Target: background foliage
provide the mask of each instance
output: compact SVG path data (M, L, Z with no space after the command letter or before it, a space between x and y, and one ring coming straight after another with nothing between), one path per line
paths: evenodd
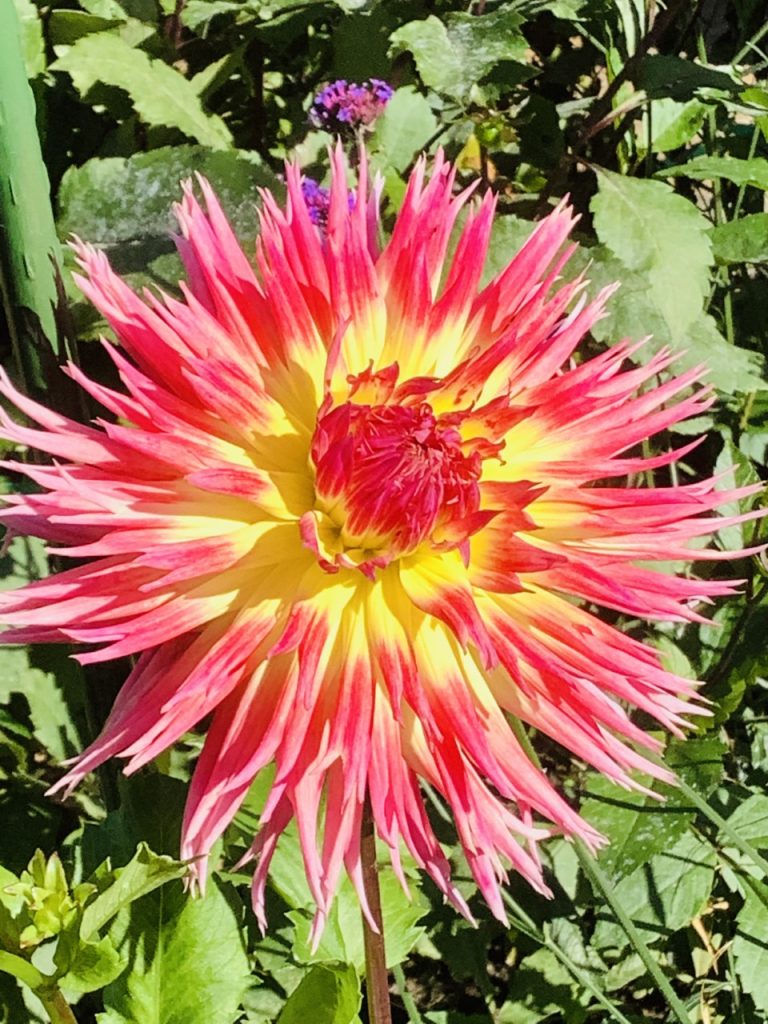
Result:
M458 163L461 180L497 192L500 206L488 272L503 264L554 200L568 191L580 213L580 250L570 274L587 267L593 290L615 279L623 283L593 338L596 346L652 334L638 358L663 345L680 353L680 366L707 363L721 400L713 412L680 429L709 437L677 472L692 476L716 465L724 487L765 476L768 441L768 401L763 362L768 311L768 54L768 11L759 0L476 0L19 0L0 0L16 7L61 240L73 232L100 245L134 284L174 288L180 272L169 233L179 180L199 170L213 181L246 246L255 239L257 186L281 189L282 160L292 154L320 181L326 173L329 136L308 126L307 108L318 87L337 78L385 77L397 91L367 142L384 180L387 218L396 212L414 157L441 144ZM714 713L687 743L671 742L667 755L684 782L677 791L651 786L666 802L622 790L566 760L556 744L533 737L538 756L585 815L613 841L598 861L558 839L546 848L554 899L547 903L513 878L508 888L509 929L492 920L475 893L438 800L431 810L480 925L475 930L444 905L431 885L414 877L410 904L386 872L382 883L396 1020L432 1024L573 1024L644 1021L755 1024L768 1020L768 661L768 575L759 558L738 565L744 595L713 611L717 627L663 627L654 634L666 660L682 673L703 677ZM346 1024L367 1019L360 981L363 955L358 909L350 887L344 887L317 953L307 945L310 905L295 835L288 833L274 861L267 937L260 937L248 905L248 876L233 868L253 832L269 781L261 778L222 843L215 881L202 902L185 898L176 857L185 781L200 740L196 734L135 779L123 780L111 764L63 803L44 797L61 760L82 747L100 727L126 666L82 673L60 648L0 651L0 1022L44 1021L62 991L82 1024L315 1024ZM92 375L107 373L93 341L105 327L71 286L64 254L69 313L58 318L61 337ZM40 371L40 353L12 352L7 323L4 362L61 409L73 406L61 377ZM4 587L47 573L45 553L32 541L15 541L2 557ZM750 545L760 529L749 523L720 531L722 546ZM661 435L653 444L661 450L686 438ZM624 629L645 636L640 623L625 621ZM1 487L20 486L8 469Z

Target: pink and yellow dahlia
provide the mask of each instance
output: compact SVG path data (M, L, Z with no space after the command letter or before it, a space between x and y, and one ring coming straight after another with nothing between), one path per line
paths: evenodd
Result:
M559 281L575 216L564 202L542 221L510 264L484 288L479 285L495 207L491 194L469 208L452 258L447 257L450 236L471 189L454 196L454 170L438 155L429 177L418 162L389 241L381 245L377 187L369 188L364 158L351 205L343 157L336 151L326 231L312 225L297 167L288 167L286 208L264 193L255 269L241 250L210 187L202 180L203 207L187 184L177 213L187 274L180 296L134 294L97 250L80 244L81 288L109 322L121 346L104 342L125 388L112 391L71 365L67 371L111 416L84 427L27 399L3 377L2 392L35 426L21 426L2 414L5 437L53 456L49 464L19 465L40 491L12 496L2 516L10 531L44 538L56 553L86 562L1 597L6 641L92 644L80 663L139 655L101 734L54 789L70 789L105 759L119 755L133 773L210 715L211 721L189 791L181 847L204 881L206 855L232 819L258 772L274 762L274 780L255 841L254 907L262 922L266 874L281 832L295 818L320 928L345 868L365 902L360 867L361 818L366 800L397 872L403 846L453 903L467 912L424 808L418 780L429 782L450 807L468 863L494 914L505 917L498 885L510 866L546 893L536 845L555 831L597 845L601 839L529 760L510 726L509 715L530 724L621 785L632 786L632 770L672 777L641 752L660 748L630 717L637 708L677 735L700 706L695 683L665 670L655 649L601 620L587 608L598 605L644 619L698 620L697 603L733 592L732 583L668 575L649 566L655 560L730 557L689 543L733 521L711 513L753 490L716 491L714 479L682 486L627 487L624 478L671 464L692 446L647 459L632 452L640 442L712 404L696 370L655 384L674 360L663 351L639 368L625 365L638 346L626 342L581 363L572 354L599 317L612 288L587 301L584 280Z

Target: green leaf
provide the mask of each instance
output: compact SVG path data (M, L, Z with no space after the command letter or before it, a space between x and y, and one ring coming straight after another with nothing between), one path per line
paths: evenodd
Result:
M726 440L715 465L715 475L723 474L717 485L717 490L725 490L760 484L761 479L750 461L731 440ZM717 531L717 537L723 547L734 551L750 545L755 532L755 525L749 522L732 524ZM745 513L754 507L759 498L759 494L752 497L721 505L719 509L720 514L727 517Z
M576 996L576 990L570 974L549 949L539 949L514 969L510 986L510 998L505 1001L495 1019L500 1024L537 1024L556 1015L560 1016L570 1024L579 1024L586 1019L586 1013Z
M768 932L768 886L760 882L753 881L753 885L759 891L748 890L744 904L736 917L737 933L733 941L732 950L739 979L744 990L751 995L758 1010L764 1013L768 1012L768 943L764 940Z
M709 109L707 105L697 100L692 100L682 103L672 99L660 99L653 102L651 119L652 141L651 149L653 153L667 152L687 144L699 131Z
M293 946L293 955L299 962L308 963L340 962L353 965L362 973L365 965L365 955L361 912L358 897L351 883L346 877L340 886L317 950L311 949L310 934L313 911L308 908L293 910L287 915L296 925L296 936ZM405 960L425 930L417 924L427 911L427 905L420 891L412 884L413 898L410 902L392 871L383 871L380 876L380 886L386 950L387 967L391 967Z
M45 45L40 17L37 7L31 0L14 0L19 23L24 59L28 78L32 79L44 72L46 67Z
M719 390L728 393L765 388L762 359L758 354L730 344L722 335L711 317L700 313L682 331L673 325L684 309L688 309L687 318L699 291L677 267L666 281L657 272L652 283L647 274L626 269L622 262L609 254L604 247L591 249L593 260L588 272L594 290L605 284L621 281L621 288L610 298L605 315L593 328L592 333L598 341L611 344L628 337L637 340L650 333L651 338L635 357L640 362L646 361L649 355L663 347L668 347L680 355L674 367L678 372L704 364L709 371L709 378ZM680 310L674 310L674 296L679 290L685 297Z
M707 796L713 792L722 780L725 771L723 761L728 746L717 736L678 739L674 738L669 741L664 757L665 764L675 773L679 780L691 787L695 792L702 796ZM670 786L660 783L657 787L668 801L673 800L684 806L690 805L690 802L676 786Z
M715 258L717 262L725 264L740 263L761 263L768 262L768 213L756 213L716 226L710 233Z
M352 967L330 967L318 965L312 968L289 998L278 1018L277 1024L331 1024L351 1024L356 1019L361 1003L361 993L357 971Z
M412 21L398 29L391 35L392 53L411 51L423 84L460 101L467 101L475 83L479 82L499 63L505 61L525 62L528 45L520 30L523 20L519 13L503 9L479 16L467 14L449 14L442 20L432 15L422 21Z
M597 236L630 272L643 274L651 287L654 302L672 334L679 334L690 328L701 315L704 301L709 291L709 268L712 263L711 245L708 235L709 224L693 204L674 193L670 187L660 182L635 179L598 169L598 191L591 204ZM638 325L635 332L647 330L646 325Z
M727 819L730 827L742 838L758 848L768 848L768 795L761 793L755 793L739 804L736 809ZM721 836L722 843L727 846L727 836Z
M104 17L84 11L60 9L51 11L48 20L48 31L51 42L54 47L63 46L71 46L84 36L105 31L120 25L120 20L113 17Z
M400 172L406 169L437 131L439 124L426 99L411 86L397 89L383 114L377 121L369 144L374 166L382 170L390 168Z
M85 96L97 82L120 88L128 93L139 116L149 125L176 128L188 136L213 149L227 149L233 144L230 132L220 117L205 112L191 83L178 72L160 60L153 60L144 52L131 46L108 31L82 37L50 67L54 70L67 71L81 95Z
M59 762L81 750L82 740L77 725L73 719L69 696L75 697L75 688L80 681L76 674L68 680L68 688L64 689L55 675L30 664L30 652L25 648L0 648L0 702L5 702L11 693L20 693L28 703L35 739Z
M768 160L763 158L741 159L729 156L700 156L682 164L665 168L657 173L656 177L681 176L696 180L710 180L723 178L737 185L748 185L764 190L768 189Z
M591 773L587 786L587 799L582 803L581 814L609 840L609 845L600 853L599 863L614 881L625 877L647 862L648 858L673 845L687 829L694 817L694 809L660 804L644 794L621 789L604 776ZM650 780L644 777L640 780L647 785Z
M621 903L628 914L646 934L646 940L650 942L687 925L699 913L709 897L713 885L716 854L712 846L692 833L686 833L664 851L656 853L647 861L617 883L614 889L616 900ZM599 913L593 943L598 948L626 945L627 940L623 929L612 919Z
M100 246L126 242L143 242L167 251L173 248L169 234L174 227L172 205L181 198L181 181L199 172L210 181L240 238L254 238L256 231L257 187L279 184L257 154L241 150L234 152L215 152L201 146L184 145L162 148L124 158L92 159L80 167L69 167L60 185L58 229L61 235L77 234Z
M179 852L180 832L187 787L181 780L164 775L147 773L118 780L121 802L119 810L111 812L104 821L96 825L85 825L82 843L82 856L85 873L94 873L108 857L113 864L126 864L137 856L138 845L145 842L154 852L145 863L154 870L156 866L151 858L161 853L175 859ZM139 857L137 867L143 863Z
M125 968L125 964L108 936L96 942L78 942L64 973L58 979L60 986L69 992L84 993L100 990L115 980Z
M131 903L171 880L181 878L186 872L185 865L167 856L154 854L145 843L141 843L131 861L124 867L115 870L113 883L85 908L80 929L81 936L87 940L94 935L121 910Z
M230 902L216 883L211 881L204 898L194 899L186 894L180 882L173 882L133 903L121 913L110 931L110 937L129 966L104 992L105 1013L97 1015L100 1024L232 1024L249 976L249 966L238 921Z
M645 91L651 99L669 97L676 100L686 100L691 98L703 89L709 90L713 89L726 94L737 91L742 87L742 83L724 71L702 65L675 55L659 54L652 54L645 57L638 70L635 80L636 87Z

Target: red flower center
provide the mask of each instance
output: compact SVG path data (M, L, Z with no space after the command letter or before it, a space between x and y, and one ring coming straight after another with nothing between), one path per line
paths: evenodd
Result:
M475 450L466 455L461 435L454 424L438 417L426 401L413 405L366 405L347 402L320 413L310 452L316 469L316 507L302 521L304 540L315 550L323 567L334 572L341 566L358 567L372 577L374 568L413 551L427 540L437 547L459 546L475 528L479 505L481 458Z

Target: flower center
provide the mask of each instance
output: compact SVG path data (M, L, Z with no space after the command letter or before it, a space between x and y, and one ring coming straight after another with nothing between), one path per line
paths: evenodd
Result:
M376 567L382 567L397 557L410 553L426 541L439 548L460 546L477 526L481 456L474 451L465 453L461 435L454 424L436 416L428 402L411 405L367 405L346 402L319 414L311 451L315 469L316 507L301 519L303 541L315 551L322 567L332 572L343 566L358 568L372 578Z

